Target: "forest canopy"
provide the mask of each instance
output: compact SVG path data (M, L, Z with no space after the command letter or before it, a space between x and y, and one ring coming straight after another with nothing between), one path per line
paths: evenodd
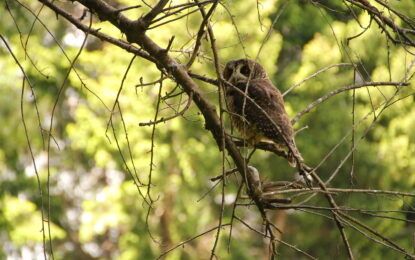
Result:
M415 59L415 2L411 0L365 0L323 1L301 0L224 1L210 0L163 0L159 1L103 0L54 1L4 0L0 5L2 12L0 27L0 114L3 126L0 130L0 259L211 259L380 259L415 258L415 131L414 89ZM273 83L284 96L285 107L295 132L295 141L314 183L305 182L300 167L290 167L285 156L270 152L266 142L254 146L246 142L231 123L225 91L233 85L223 79L223 68L228 61L243 58L255 60L264 67ZM258 173L259 181L255 182L253 171Z

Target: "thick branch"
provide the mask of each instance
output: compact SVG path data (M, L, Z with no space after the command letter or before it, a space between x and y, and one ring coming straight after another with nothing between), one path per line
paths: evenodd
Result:
M220 148L222 142L221 127L220 121L215 106L206 99L198 86L189 75L185 67L177 63L168 53L145 34L145 23L141 19L134 21L129 19L112 7L101 0L77 0L82 4L97 14L100 19L108 20L125 34L129 42L136 43L141 47L162 67L174 77L177 83L181 85L186 93L190 96L192 92L194 102L202 113L206 121L205 125L206 129L210 131L215 139ZM230 137L224 135L225 147L229 154L233 159L244 180L247 169L246 163L244 159L240 154L238 149ZM54 10L59 9L50 2L46 0L38 0L50 6ZM259 199L256 199L257 205L262 208L259 203ZM87 29L80 27L81 31Z
M415 30L404 28L397 25L394 21L387 17L378 9L374 6L367 0L346 0L349 2L362 9L367 11L371 16L379 18L375 20L381 28L387 32L386 26L390 28L394 31L400 36L403 37L404 41L398 40L394 38L388 33L388 36L393 42L405 44L411 46L415 46L415 41L411 39L408 35L415 36ZM403 21L411 26L407 19L402 19L403 15L398 15ZM382 5L388 9L394 11L388 6Z
M162 0L158 2L147 15L144 16L143 19L148 26L154 18L160 13L162 12L164 7L168 2L170 0Z
M115 45L125 50L152 62L156 63L155 59L140 49L123 40L114 38L100 32L99 29L92 29L85 25L79 20L63 10L58 7L50 1L46 0L39 0L39 2L43 3L57 14L63 17L79 29L90 34L95 36L100 39L106 41ZM116 9L114 9L116 13L120 12Z

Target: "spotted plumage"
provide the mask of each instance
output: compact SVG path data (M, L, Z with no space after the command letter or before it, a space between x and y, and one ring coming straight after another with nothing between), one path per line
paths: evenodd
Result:
M264 68L257 61L246 59L231 60L226 65L223 73L224 79L235 87L227 86L225 94L232 124L250 144L254 145L261 141L270 141L275 144L277 150L284 152L291 166L296 166L297 162L296 157L302 161L301 156L295 144L292 126L285 109L283 98L280 92L271 82Z

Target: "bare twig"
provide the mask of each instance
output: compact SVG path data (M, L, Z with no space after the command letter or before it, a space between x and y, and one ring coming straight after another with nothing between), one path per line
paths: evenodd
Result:
M14 54L9 45L4 37L0 33L0 37L9 52L18 66L23 75L21 95L20 102L20 108L21 116L25 134L26 140L31 158L34 169L36 176L37 183L40 200L40 206L41 220L42 242L44 258L47 259L46 250L46 242L45 223L44 225L45 219L45 213L44 204L43 191L40 179L40 176L37 167L35 158L33 152L32 146L29 137L24 114L24 95L25 83L26 79L29 82L32 93L34 94L33 87L22 66L17 58Z
M139 123L139 126L148 126L158 124L164 122L166 122L184 114L189 108L192 102L193 95L192 92L191 92L188 98L188 100L184 108L180 111L171 116L163 118L161 118L155 121L145 122Z
M196 239L200 237L213 231L219 229L217 228L221 228L231 225L225 223L219 226L214 227L193 237L186 240L178 244L172 248L169 249L161 254L157 259L161 259L162 258L169 253L174 250Z
M348 86L340 88L330 92L327 94L321 97L307 106L307 107L300 112L291 120L292 124L295 124L299 119L301 117L315 107L335 95L346 91L360 88L365 87L389 86L406 86L410 85L408 83L400 82L371 82L369 83L361 83Z
M317 76L321 73L326 71L334 67L351 66L353 66L353 64L347 63L340 63L338 64L334 64L324 68L318 71L307 77L298 83L295 84L289 88L283 93L281 94L284 96L290 92L295 88L296 88L305 82Z

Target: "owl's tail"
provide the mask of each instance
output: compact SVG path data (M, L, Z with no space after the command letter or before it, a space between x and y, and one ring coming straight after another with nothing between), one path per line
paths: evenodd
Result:
M303 161L303 159L299 153L298 155L300 160L299 165L293 153L292 152L288 152L287 158L288 162L291 167L296 167L298 170L294 177L295 180L304 183L310 188L314 185L312 185L314 182L311 172L313 169L305 164Z
M297 167L297 162L296 157L300 159L300 162L304 161L296 146L295 147L295 143L293 143L291 151L285 144L282 145L276 142L273 143L274 148L272 151L279 156L285 157L288 161L289 165L292 167Z
M296 167L297 165L297 161L293 153L289 151L288 150L287 158L288 162L291 167Z
M297 163L303 164L304 160L301 155L301 154L298 150L294 140L292 140L291 149L288 149L288 146L287 149L287 159L291 167L296 167L301 166ZM298 162L297 160L298 158Z
M305 164L303 159L294 142L293 141L293 145L291 150L286 146L282 146L275 143L274 144L275 149L274 151L277 155L285 157L291 167L295 167L299 170L296 174L295 179L299 181L304 182L306 183L308 187L312 187L312 184L314 181L311 175L313 168L310 167Z

